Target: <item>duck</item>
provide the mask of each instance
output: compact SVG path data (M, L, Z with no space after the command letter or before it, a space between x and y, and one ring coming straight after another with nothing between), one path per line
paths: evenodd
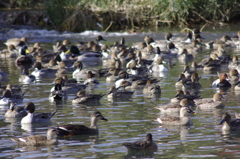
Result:
M182 107L184 107L195 106L194 102L192 102L194 101L186 98L182 98L184 99L181 99L179 103L170 103L165 105L161 105L156 107L154 107L162 112L160 113L179 113Z
M21 124L25 124L38 123L45 123L50 122L50 119L54 116L57 111L57 109L55 112L51 113L34 113L35 111L35 104L32 102L28 102L27 104L26 102L25 108L28 113L26 116L21 119Z
M192 74L190 78L191 80L191 84L190 84L192 89L197 90L201 89L202 86L201 85L199 82L199 79L200 81L201 77L199 77L197 72L196 72L192 73Z
M85 85L93 85L101 83L97 80L97 79L93 77L93 75L92 71L88 71L87 74L87 78L84 82Z
M230 69L229 73L228 74L228 78L231 85L237 85L239 81L239 73L237 69Z
M55 76L60 77L69 73L69 72L65 63L66 62L61 61L63 62L59 62L58 65L58 69L56 73L55 72Z
M157 58L156 61L151 64L148 68L150 73L155 72L167 72L170 70L163 64L166 63L163 58L163 56L162 58L161 56Z
M223 35L220 39L216 39L213 44L214 49L215 48L219 46L219 45L223 45L225 47L231 47L231 44L228 43L228 41L233 41L230 39L232 38L227 35Z
M193 123L190 117L187 116L188 113L193 114L194 114L196 113L192 111L190 107L182 107L180 110L180 117L168 116L161 117L157 118L157 120L160 124L164 125L168 125L183 126L189 126L193 125Z
M55 76L55 75L57 71L58 70L51 69L47 68L49 69L43 69L42 63L40 62L36 62L33 67L35 68L35 71L34 71L30 74L34 76L38 79L49 77L51 77Z
M22 89L21 90L22 85L14 85L8 84L5 86L1 86L1 82L0 80L0 84L1 88L0 86L0 94L3 94L3 91L6 90L10 90L12 94L21 95L23 94Z
M19 65L32 65L34 61L33 60L31 56L32 55L28 55L26 54L31 52L29 51L27 46L25 45L21 47L20 50L20 55L16 60L16 64Z
M24 93L20 95L18 94L14 94L12 93L10 85L7 85L6 89L4 90L0 99L0 105L9 105L11 102L22 103L24 97Z
M102 64L102 54L99 52L89 51L84 52L80 53L80 55L76 57L76 60L81 62L86 63L89 65L93 66L97 66ZM72 52L74 53L73 50Z
M8 39L4 44L8 46L10 45L14 45L15 47L19 45L20 46L28 44L27 43L27 38L26 37L22 37L20 38L16 38Z
M143 94L145 94L151 97L152 97L156 96L157 98L157 94L159 97L161 93L161 89L159 85L155 83L152 83L152 80L147 80L147 82L143 89Z
M119 88L122 81L128 80L129 76L127 72L124 70L123 70L119 72L118 75L119 79L117 80L116 80L115 84L116 88Z
M171 99L170 103L180 103L180 102L184 97L185 95L183 90L177 90L177 93L174 98Z
M192 73L196 71L191 71L189 66L188 65L184 65L184 68L182 73L185 75L186 79L190 79Z
M207 72L211 71L215 71L220 69L221 67L221 61L219 60L214 60L214 59L210 57L210 59L209 57L203 65L202 64L203 68L203 71Z
M185 48L181 51L183 52L178 52L181 53L178 57L178 59L181 63L186 64L189 62L194 60L194 58L192 54L189 54L187 49Z
M4 115L6 118L21 118L27 115L27 113L26 109L23 108L25 107L18 107L17 104L18 103L12 102L11 101L9 109L7 111Z
M179 78L177 82L176 81L175 86L177 90L188 89L192 87L192 83L188 78L187 80L185 76L182 72L179 76Z
M134 92L134 91L118 90L115 86L111 86L108 92L108 99L122 99L126 100L131 98Z
M238 56L237 55L233 55L232 57L232 61L229 62L228 67L230 69L237 69L239 71L240 70L239 67L240 61L239 63Z
M34 75L30 75L29 72L29 70L27 69L23 69L21 76L19 78L19 82L23 84L30 84L35 82L36 81L36 77Z
M115 67L111 67L108 71L108 73L104 75L108 77L106 77L106 82L114 82L119 78L117 77L118 73L123 69L120 69Z
M86 94L86 92L84 91L80 91L76 94L78 95L72 100L72 104L97 104L101 101L99 100L105 95L99 94Z
M240 119L238 118L237 118L233 120L232 121L231 116L230 114L226 112L226 113L223 114L222 119L220 123L222 126L222 130L225 131L236 130L240 130Z
M84 84L77 83L77 80L73 79L68 79L67 75L63 75L65 76L62 76L63 83L62 90L67 93L74 94L78 92L79 91L85 90L87 86L88 85Z
M122 143L123 146L128 150L144 150L157 151L158 147L156 143L153 140L151 132L150 134L149 132L146 136L144 141L127 142Z
M58 52L61 47L61 46L65 46L66 48L67 49L71 43L68 39L64 39L62 42L58 41L57 41L55 45L53 45L53 50L54 52Z
M212 87L226 88L230 88L232 86L230 82L229 83L229 79L227 79L228 77L227 73L223 73L218 77L220 78L216 80L212 83Z
M207 109L222 108L224 107L223 99L224 99L222 95L219 93L215 93L212 98L195 99L194 100L194 101L197 106L197 108L202 109Z
M19 54L19 52L13 44L11 44L6 47L8 48L1 51L0 52L0 57L5 58L16 58Z
M50 128L49 130L48 128L47 134L46 136L40 135L33 135L25 137L17 138L11 138L11 140L22 146L42 146L57 145L59 143L57 139L54 138L55 135L56 137L56 132L58 132L54 129Z
M67 98L67 94L66 92L62 90L62 85L63 85L62 81L63 82L61 78L57 78L57 80L55 80L55 85L53 90L51 89L49 97L50 101L63 100L67 100L68 96Z
M98 124L97 126L97 124L99 120L109 121L100 113L102 112L96 111L91 116L91 123L90 127L84 126L86 125L70 124L56 127L57 133L58 136L69 137L69 136L78 135L95 135L99 134Z
M171 58L176 58L177 56L177 54L175 53L171 53L171 51L167 50L168 51L163 51L159 48L161 47L156 47L156 53L153 59L156 63L158 57L161 56L161 57L170 61L173 59ZM170 45L174 43L171 42L171 43L167 45ZM174 45L173 47L175 47Z

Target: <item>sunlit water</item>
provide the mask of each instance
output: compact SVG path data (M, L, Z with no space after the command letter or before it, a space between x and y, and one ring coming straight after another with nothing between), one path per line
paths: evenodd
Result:
M147 98L143 95L141 90L137 90L130 101L121 101L113 102L108 100L106 96L101 100L101 105L93 106L86 106L72 105L71 100L76 96L73 94L68 94L68 101L56 104L50 102L48 98L53 79L44 79L38 83L29 85L22 88L26 93L22 106L27 102L34 102L36 106L36 112L52 112L59 108L57 114L51 119L51 124L41 125L37 125L30 128L22 127L19 120L13 120L5 119L4 114L7 108L6 106L0 106L0 158L104 158L129 158L133 157L148 158L227 158L240 157L240 139L240 133L236 132L229 135L222 135L220 122L223 112L229 112L233 115L234 110L239 112L240 105L239 94L231 89L226 93L225 98L227 99L225 108L206 111L195 110L197 114L192 116L193 126L189 127L164 126L160 126L155 120L160 114L159 110L155 109L154 107L168 103L176 95L176 90L174 85L183 69L183 65L176 60L176 65L171 68L167 76L158 83L161 85L162 92L161 97L156 99L151 99ZM150 35L156 40L164 38L164 34L168 31L165 27L164 30L135 34L123 33L107 33L90 31L81 33L59 33L55 31L39 30L11 30L7 32L1 32L0 41L0 49L6 48L3 43L8 38L27 36L29 40L29 46L36 42L41 42L43 48L50 50L52 45L58 40L69 39L73 42L93 40L95 36L101 34L107 39L106 44L111 45L114 41L118 41L121 37L125 37L128 45L134 42L140 42L145 35ZM101 121L99 123L100 132L98 136L79 136L68 138L59 138L60 144L55 146L29 147L20 147L9 139L13 137L20 137L35 134L40 134L45 135L47 128L65 124L79 124L90 125L90 115L98 109L109 122ZM143 139L147 133L152 133L154 140L158 145L158 151L150 154L138 153L128 154L127 150L121 145L123 142ZM1 84L9 84L19 84L18 79L21 71L15 65L14 60L1 58L0 61L0 67L9 74L9 79ZM217 90L211 87L211 83L217 78L217 71L210 74L205 74L202 70L198 70L199 75L202 76L200 82L202 86L200 93L202 98L211 97ZM232 36L236 35L236 29L229 27L217 28L209 27L202 34L206 41L214 40L226 34ZM105 78L100 78L100 84L95 88L94 93L99 93L106 94L109 87L113 83L106 83ZM184 33L179 33L180 29L171 32L176 36L184 36ZM238 54L240 50L228 50L230 54ZM197 57L197 61L205 57L208 52ZM229 72L224 66L220 72Z

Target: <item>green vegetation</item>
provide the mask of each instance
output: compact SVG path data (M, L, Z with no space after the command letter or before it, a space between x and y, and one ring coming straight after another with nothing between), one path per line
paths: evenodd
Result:
M41 6L43 10L49 18L50 23L50 27L60 30L76 31L91 30L112 30L131 29L135 29L152 26L167 25L177 25L184 26L189 24L212 23L227 23L239 20L240 14L239 10L240 0L111 0L113 1L105 0L4 0L0 2L0 6L4 6L8 2L13 7L24 7L35 8ZM98 27L100 23L102 27Z

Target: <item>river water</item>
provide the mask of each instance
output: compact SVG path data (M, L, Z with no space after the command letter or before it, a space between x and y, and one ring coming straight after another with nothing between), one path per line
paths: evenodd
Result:
M68 101L60 103L53 103L48 100L49 91L52 86L53 79L43 79L42 81L22 87L25 92L25 97L23 103L18 106L24 106L26 102L34 102L36 106L36 112L52 112L58 108L58 112L51 120L51 124L33 126L31 129L22 128L19 120L15 120L5 119L4 114L7 108L6 106L0 106L0 158L14 158L18 159L29 158L113 158L240 158L240 133L236 132L226 135L222 133L220 124L222 113L227 112L233 115L234 111L239 112L240 104L239 94L232 89L229 89L224 96L227 100L225 102L225 108L205 111L195 110L196 114L191 116L193 122L193 126L187 127L181 127L161 126L155 120L161 113L153 107L169 103L171 98L175 96L176 90L174 85L183 69L183 65L177 60L175 64L170 70L167 76L159 82L162 90L161 98L148 99L143 95L141 90L135 92L131 100L113 102L108 100L105 95L101 100L100 105L92 106L86 106L72 105L71 100L76 96L73 94L68 94ZM154 31L148 30L142 33L132 34L125 32L118 32L108 33L93 31L86 31L82 33L73 33L31 29L11 29L0 32L0 50L5 49L3 42L10 38L26 36L30 46L36 42L40 42L43 48L51 51L53 45L58 40L68 39L72 42L94 40L95 37L100 34L106 39L105 44L110 45L115 41L119 41L120 37L125 37L128 46L135 42L141 42L146 34L152 37L156 40L164 39L165 33L170 31L176 36L183 37L186 33L180 33L180 28L169 28L165 27ZM35 134L40 134L45 135L47 128L70 123L79 124L90 125L90 115L96 110L100 111L109 122L99 121L99 135L87 137L85 136L79 136L68 138L59 138L60 144L55 146L27 147L21 147L9 139L15 137L20 137ZM153 153L129 153L121 144L127 141L135 141L143 139L147 133L152 133L154 141L158 144L158 151ZM226 34L233 37L239 29L235 26L207 26L203 31L201 35L205 38L204 41L209 41L217 39ZM196 70L202 78L200 80L202 87L200 94L202 98L211 97L217 90L210 85L217 77L217 72L212 72L207 74L201 70ZM15 66L14 59L8 59L0 58L0 68L9 74L9 79L1 84L19 84L18 79L20 75L20 69ZM106 82L105 78L99 78L100 84L94 89L94 93L99 93L106 94L111 84ZM207 51L197 57L196 61L200 61L204 57L209 56L209 51ZM240 50L234 49L228 49L228 54L239 54ZM220 73L229 71L226 66L221 68Z

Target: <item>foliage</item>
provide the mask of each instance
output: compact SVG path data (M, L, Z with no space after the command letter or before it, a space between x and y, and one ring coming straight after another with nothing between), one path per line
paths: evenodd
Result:
M167 24L168 25L183 25L204 23L223 22L229 22L233 20L239 20L238 18L240 13L239 10L240 0L111 0L113 1L105 0L34 0L3 0L6 1L17 3L17 6L24 7L26 6L33 7L34 3L42 3L43 7L45 10L55 28L59 30L80 31L88 29L100 29L104 30L108 28L116 30L123 29L133 29L137 27L142 27Z

